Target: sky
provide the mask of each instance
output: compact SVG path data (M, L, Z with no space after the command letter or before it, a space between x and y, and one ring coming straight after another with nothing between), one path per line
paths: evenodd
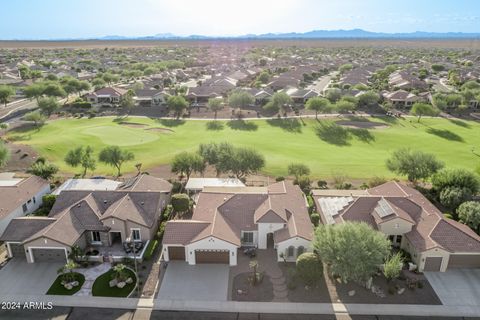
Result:
M215 36L233 36L237 35L288 32L304 32L314 30L362 29L377 32L412 32L417 31L440 32L480 32L480 0L474 0L279 0L32 0L0 0L2 13L0 20L0 39L36 39L89 38L110 35L135 36L143 36L167 33L184 36L193 34Z

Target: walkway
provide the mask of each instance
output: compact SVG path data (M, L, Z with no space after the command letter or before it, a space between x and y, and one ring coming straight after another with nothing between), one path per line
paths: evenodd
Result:
M111 263L103 263L91 268L78 268L73 271L83 274L85 277L85 281L81 289L72 296L81 296L83 297L88 296L92 296L92 290L93 284L97 277L103 274L111 269Z

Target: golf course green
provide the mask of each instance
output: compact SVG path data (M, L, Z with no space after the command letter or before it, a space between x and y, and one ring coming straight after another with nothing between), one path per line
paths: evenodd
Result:
M342 174L352 179L361 179L375 176L394 177L385 166L385 161L393 151L401 147L409 147L434 154L449 167L475 169L480 163L480 126L479 122L438 118L422 119L419 124L415 118L398 119L390 118L339 118L317 121L313 119L303 120L291 119L232 121L216 121L151 119L142 117L130 117L121 119L110 117L101 118L63 119L48 122L38 130L34 128L13 130L7 134L7 138L15 143L30 145L40 154L56 164L65 172L79 172L79 168L72 168L66 165L63 160L67 151L77 146L92 146L97 154L106 145L117 145L135 153L135 160L124 165L123 172L135 172L134 163L142 162L144 169L169 163L175 154L181 151L195 151L200 143L216 141L227 141L238 146L245 146L254 148L265 156L266 164L263 173L274 175L286 175L287 165L293 162L304 163L311 168L313 178L328 178L337 174ZM114 169L98 162L95 174L114 174Z

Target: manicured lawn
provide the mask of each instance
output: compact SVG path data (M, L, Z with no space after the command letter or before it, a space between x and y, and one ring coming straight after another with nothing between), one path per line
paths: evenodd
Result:
M104 118L59 120L50 122L39 130L15 131L9 133L7 137L16 142L30 145L41 154L57 164L62 171L76 173L81 170L68 167L63 160L66 152L74 146L83 145L92 145L96 152L108 144L116 144L135 153L136 159L124 165L124 172L135 171L134 164L140 162L146 170L155 166L169 163L175 154L183 150L195 151L200 143L215 141L228 141L236 145L252 147L261 152L266 158L266 166L263 173L274 175L286 175L288 163L299 162L307 164L311 169L313 178L327 178L339 173L345 174L350 178L368 178L372 176L394 177L384 165L391 152L400 147L406 146L435 154L450 167L459 167L473 169L480 164L480 144L480 123L472 121L453 121L445 119L423 119L419 124L414 117L400 120L389 118L370 118L365 121L386 124L386 128L355 129L331 125L334 121L350 119L320 120L257 120L244 122L234 121L224 121L213 127L206 121L188 121L160 120L138 117L128 117L128 124L122 124L113 118ZM115 169L98 163L95 174L115 174Z
M78 286L74 287L70 290L68 290L61 284L62 278L61 276L58 276L52 285L47 292L47 295L72 295L79 291L83 285L85 281L85 276L79 273L74 273L75 275L75 280L79 282Z
M112 276L114 272L113 270L109 270L109 271L99 276L95 281L92 288L92 296L119 297L126 297L132 292L135 287L136 281L135 273L129 269L125 269L125 272L133 279L133 283L125 285L125 287L121 288L114 287L110 288L109 283L112 279Z

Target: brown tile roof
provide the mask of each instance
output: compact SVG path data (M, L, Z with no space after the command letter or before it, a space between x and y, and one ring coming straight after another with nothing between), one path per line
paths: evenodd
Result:
M200 221L188 220L173 220L167 222L162 242L165 245L186 245L195 237L209 225L209 223Z
M149 175L145 174L142 174L129 179L122 184L118 186L117 190L132 191L141 191L148 192L152 191L163 192L171 192L172 188L172 184L167 181L167 180Z
M40 231L44 229L51 224L57 220L47 217L22 217L18 218L12 219L5 231L0 238L0 241L22 242L33 235Z
M47 181L39 177L35 176L31 176L12 186L0 186L0 220L11 213L11 212L20 207L48 185Z

